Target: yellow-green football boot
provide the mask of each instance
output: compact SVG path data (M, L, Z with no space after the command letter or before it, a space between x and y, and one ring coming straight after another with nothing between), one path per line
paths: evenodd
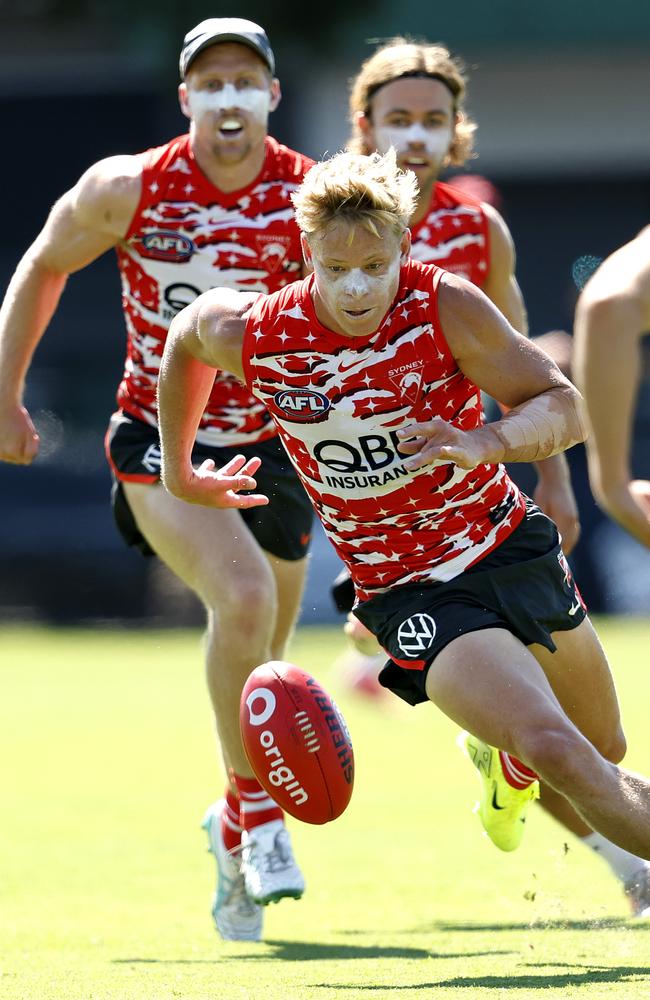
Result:
M524 833L526 814L530 804L539 797L539 782L535 781L525 789L517 789L508 784L503 774L498 750L466 732L461 732L457 739L458 745L467 755L476 769L483 786L483 795L474 810L478 813L485 831L491 840L500 850L508 852L515 850L520 844Z

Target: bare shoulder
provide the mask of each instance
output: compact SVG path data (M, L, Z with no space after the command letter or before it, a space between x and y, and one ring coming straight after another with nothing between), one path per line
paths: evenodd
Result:
M512 245L512 237L509 229L503 217L495 207L486 202L482 202L481 206L487 218L491 237Z
M220 287L213 289L203 294L196 299L194 305L200 323L207 327L220 328L229 323L236 327L240 324L243 331L247 314L254 302L260 297L260 293L238 291L233 289Z
M69 195L71 206L78 221L92 229L101 231L120 239L126 234L139 202L141 191L142 166L138 156L120 155L106 158L95 163L83 174Z
M637 236L633 243L634 261L632 265L637 293L640 297L646 309L646 314L650 319L650 226L646 226Z
M549 356L513 328L506 318L480 289L460 277L445 272L441 278L438 298L440 322L449 348L460 370L479 388L508 406L515 406L554 386L568 384Z
M259 297L259 293L248 293L225 288L218 288L209 291L198 297L190 308L193 312L197 335L207 359L216 366L237 374L241 374L241 362L242 348L247 316L251 306Z
M507 321L485 293L470 281L446 271L441 277L438 296L438 310L443 330L450 348L455 357L459 357L475 344L481 343L486 349L490 349L490 337L502 335L504 330L515 332Z
M596 301L616 295L632 292L650 280L650 226L643 229L636 237L616 250L602 262L585 286L581 298L585 302Z
M482 203L482 207L488 221L488 227L490 251L490 269L506 270L510 274L514 269L515 248L511 233L505 221L499 212L492 206L487 203Z

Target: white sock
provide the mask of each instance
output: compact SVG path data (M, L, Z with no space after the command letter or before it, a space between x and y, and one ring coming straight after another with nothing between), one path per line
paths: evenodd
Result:
M641 871L648 866L647 862L612 843L599 833L593 832L580 840L603 858L609 865L613 872L621 882L626 883Z

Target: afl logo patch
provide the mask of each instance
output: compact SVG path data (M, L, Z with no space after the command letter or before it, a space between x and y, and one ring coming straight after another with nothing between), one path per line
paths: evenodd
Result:
M282 414L291 421L298 422L308 422L326 413L330 407L330 402L326 396L314 390L308 389L285 389L275 394L273 398L275 405Z
M158 231L145 234L142 238L142 249L144 257L172 262L181 262L189 259L195 251L195 246L191 239L181 234L169 231Z

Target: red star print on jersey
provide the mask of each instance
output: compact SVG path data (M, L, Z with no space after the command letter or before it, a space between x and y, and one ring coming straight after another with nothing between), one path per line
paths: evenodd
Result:
M481 287L486 279L490 264L489 254L488 221L481 203L463 192L454 188L452 184L437 182L426 216L412 228L412 243L411 256L414 260L435 265L458 274Z
M502 465L482 465L468 472L448 462L411 471L404 468L404 457L397 450L399 427L438 415L468 431L484 422L479 389L458 369L440 326L437 307L438 284L443 271L410 260L402 269L399 292L379 330L368 337L346 337L323 328L316 316L311 297L313 276L254 304L247 322L243 354L248 385L276 421L286 449L311 498L328 535L351 574L359 599L364 600L390 587L428 580L448 581L485 556L512 532L524 515L524 499Z
M177 312L211 287L223 287L266 293L277 291L300 276L302 257L290 194L298 188L312 161L267 137L264 168L248 188L225 194L214 187L197 166L186 135L140 155L143 170L141 199L125 239L117 251L122 287L122 301L127 331L127 359L117 398L121 409L153 426L157 425L156 392L160 362L169 325ZM196 437L203 444L229 447L253 443L274 436L277 432L262 404L232 374L219 372Z

